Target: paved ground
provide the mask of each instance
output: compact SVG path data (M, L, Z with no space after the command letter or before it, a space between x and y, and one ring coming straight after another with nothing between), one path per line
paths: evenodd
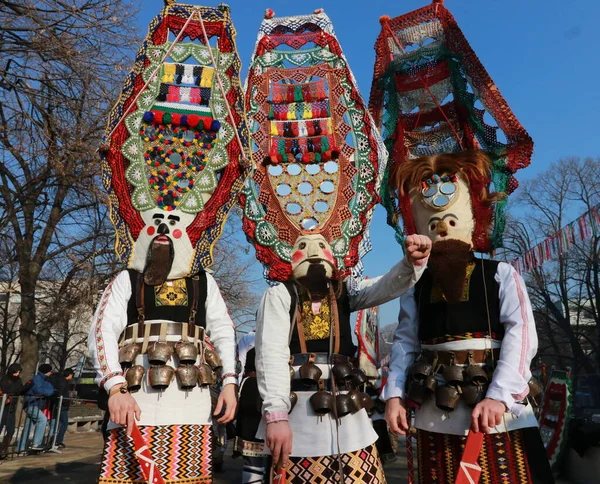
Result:
M47 453L35 456L18 457L11 460L3 461L0 466L0 483L31 484L60 484L64 483L83 484L96 484L98 475L102 444L101 435L97 432L76 434L67 434L65 442L67 447L62 454ZM224 472L215 475L214 484L236 484L240 482L242 463L241 459L230 459L229 454L226 458ZM386 476L389 483L399 484L407 482L406 459L402 455L395 461L386 466Z
M102 437L97 431L79 434L67 434L65 441L67 447L62 454L47 453L34 456L17 457L11 460L3 461L0 465L0 483L31 484L60 484L64 483L83 484L95 484L98 476L102 444ZM241 459L232 459L229 453L226 459L224 472L215 475L214 484L236 484L240 482L242 463ZM386 472L389 482L406 482L405 460L401 457L386 467Z

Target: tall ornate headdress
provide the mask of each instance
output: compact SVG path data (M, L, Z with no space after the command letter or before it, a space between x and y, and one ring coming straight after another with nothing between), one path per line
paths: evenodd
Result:
M370 101L370 111L381 129L390 158L382 188L382 201L388 212L388 221L396 230L398 239L415 231L408 192L397 197L388 181L395 164L408 163L413 158L441 153L452 153L472 149L483 149L492 159L491 180L484 181L488 184L492 183L495 191L510 194L518 185L513 173L529 164L534 144L513 113L465 38L452 15L442 4L444 0L435 0L431 5L392 19L381 17L382 30L375 44L376 58ZM497 202L493 208L486 205L476 196L472 196L473 210L476 220L473 242L474 250L487 252L501 246L505 220L506 199ZM488 230L493 219L493 232ZM400 215L403 220L403 227L399 225Z
M374 206L378 201L377 191L388 156L373 121L358 91L356 82L334 33L330 18L320 9L310 15L276 18L268 9L261 25L246 84L246 96L254 156L258 165L253 177L249 179L241 198L244 209L244 231L256 249L258 259L264 264L266 278L276 281L287 280L291 274L291 248L300 233L320 233L329 241L339 270L357 276L361 269L360 259L369 249L367 230ZM315 47L305 48L311 42Z
M125 81L120 98L110 114L103 149L103 182L109 194L111 219L117 231L116 250L121 260L128 265L142 270L149 241L141 244L142 239L154 234L151 216L185 223L174 237L187 240L185 245L175 245L176 275L191 273L212 264L212 247L220 235L226 217L243 185L250 168L249 138L243 104L243 96L239 77L240 63L234 39L236 34L227 5L212 8L170 3L149 25L148 33L137 54L134 66Z

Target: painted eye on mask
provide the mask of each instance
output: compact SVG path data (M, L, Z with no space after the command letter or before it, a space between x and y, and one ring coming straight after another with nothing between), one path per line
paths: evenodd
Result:
M156 226L160 225L161 221L160 219L155 219L154 223Z
M176 221L174 220L170 220L169 223L172 227L173 226L176 224Z
M306 243L302 242L301 242L298 247L299 247L300 250L302 250L306 248Z
M319 243L319 247L322 249L325 249L326 248L324 243L320 242L322 243Z

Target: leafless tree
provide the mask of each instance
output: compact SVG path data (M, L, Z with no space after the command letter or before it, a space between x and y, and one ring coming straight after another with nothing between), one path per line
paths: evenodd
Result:
M130 63L132 46L136 45L133 31L135 10L128 0L0 0L0 74L0 227L3 235L13 242L21 296L19 314L22 349L21 361L26 377L33 372L38 358L39 342L44 338L35 309L41 280L59 274L74 281L83 276L86 265L96 265L110 250L104 225L100 232L90 230L98 217L103 221L103 196L100 190L98 159L95 152L102 134L108 109L115 99L123 75L114 71Z
M532 303L540 336L540 354L553 364L572 367L575 374L582 372L590 374L597 372L600 367L600 258L600 230L585 241L576 236L576 242L567 250L540 266L524 274ZM600 188L595 181L600 174L600 159L589 159L567 158L551 165L549 169L523 184L512 208L513 218L509 220L505 239L506 249L505 256L509 260L525 252L539 242L557 233L572 220L600 204Z
M0 374L4 374L8 365L16 361L20 356L19 331L19 321L17 308L18 304L18 295L19 291L17 279L17 275L18 267L14 260L14 247L7 238L0 238Z
M241 332L247 332L251 330L255 319L259 298L266 286L260 274L259 265L250 246L243 238L240 215L237 209L230 216L219 240L213 252L215 262L212 268L215 277L233 320Z

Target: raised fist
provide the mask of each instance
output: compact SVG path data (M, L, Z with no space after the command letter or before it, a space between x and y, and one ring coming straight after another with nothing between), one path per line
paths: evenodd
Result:
M405 248L407 260L414 266L421 266L425 265L430 254L432 245L431 239L424 235L415 234L407 236L405 240Z

